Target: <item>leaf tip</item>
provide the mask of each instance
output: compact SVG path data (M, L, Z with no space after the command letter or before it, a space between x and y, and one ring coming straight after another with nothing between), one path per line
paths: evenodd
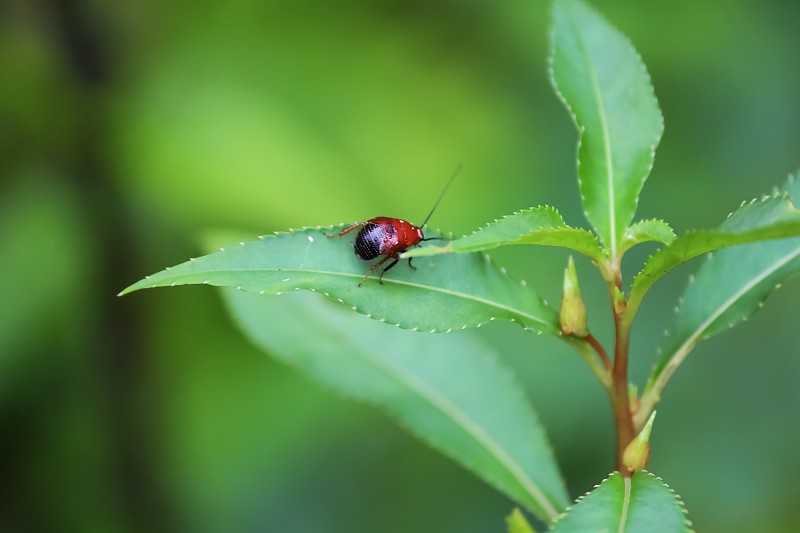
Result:
M509 533L535 533L535 531L519 508L515 508L510 515L505 518Z

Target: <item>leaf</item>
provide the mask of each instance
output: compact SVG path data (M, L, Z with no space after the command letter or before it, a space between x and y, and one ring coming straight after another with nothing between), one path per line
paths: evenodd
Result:
M467 236L451 241L446 246L429 246L412 249L403 254L403 257L417 257L441 254L484 251L504 245L535 244L566 247L580 252L599 262L604 257L595 235L584 229L567 226L559 213L554 207L541 206L521 211L493 222Z
M528 522L523 513L516 507L506 519L508 529L508 533L536 533L532 526Z
M588 531L626 533L682 533L691 531L691 523L687 520L684 506L680 499L661 479L646 471L638 471L630 478L623 478L618 472L614 473L591 492L580 499L558 519L551 529L552 533L583 533Z
M556 0L554 10L554 29L551 42L550 63L551 80L557 93L569 111L579 131L578 176L585 213L613 260L618 257L627 225L633 220L640 192L653 164L655 150L663 131L663 120L648 73L637 52L624 35L611 26L593 9L580 0Z
M520 385L490 350L467 332L444 335L427 335L405 331L359 317L315 295L293 294L275 298L227 290L222 293L234 319L249 338L268 353L339 392L381 407L412 433L452 458L545 520L552 520L569 500L545 434Z
M737 210L717 229L699 230L682 235L650 257L642 270L634 280L628 305L628 317L633 316L647 290L668 271L693 258L706 253L727 247L759 241L800 236L800 211L795 209L790 199L785 193L744 204Z
M259 242L249 242L192 260L150 276L127 288L120 294L126 294L138 289L189 284L204 284L236 287L243 290L263 294L279 294L296 290L308 290L321 293L375 319L398 325L403 328L440 332L475 327L496 319L506 319L518 322L525 328L558 335L558 314L522 282L513 279L483 255L451 255L421 259L416 262L417 271L400 264L386 274L381 285L375 276L358 286L370 263L358 260L353 252L352 239L328 239L320 229L306 229L266 237Z
M766 242L759 242L721 251L707 258L687 288L666 341L667 349L663 351L649 378L642 400L642 408L637 415L637 420L644 418L657 400L660 392L674 371L698 343L742 322L757 312L772 292L800 272L800 237ZM800 180L791 178L784 189L795 201L800 200Z
M627 229L624 236L621 254L634 246L641 243L651 241L656 241L665 244L669 244L677 237L672 229L665 221L656 219L651 219L638 222Z

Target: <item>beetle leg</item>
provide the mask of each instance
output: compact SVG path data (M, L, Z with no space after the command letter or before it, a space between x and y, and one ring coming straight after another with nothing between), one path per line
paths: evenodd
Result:
M355 230L362 227L367 223L365 222L359 222L346 229L339 233L334 235L327 235L326 233L326 237L331 238L338 237L342 237Z
M358 286L361 287L364 282L368 277L371 273L374 270L380 266L384 263L393 256L387 255L375 264L368 269ZM381 274L381 279L384 272L390 268L394 263L389 267L385 268ZM383 282L379 280L382 285ZM398 261L395 259L395 263Z
M408 263L409 267L415 270L417 269L416 267L412 265L412 261L413 257L409 257L411 258L408 258Z
M382 279L383 275L397 264L399 260L399 257L395 255L391 256L387 256L387 259L392 256L395 260L383 269L379 278L379 282L383 285Z

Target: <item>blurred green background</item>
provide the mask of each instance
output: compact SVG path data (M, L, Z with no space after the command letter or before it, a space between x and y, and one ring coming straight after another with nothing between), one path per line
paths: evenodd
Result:
M199 237L212 228L244 229L257 235L291 227L361 220L382 214L421 221L458 161L465 167L431 223L461 234L505 213L538 204L556 204L571 224L584 225L574 175L575 131L545 75L549 4L532 0L255 1L4 0L0 8L0 531L245 531L346 533L427 531L498 532L513 503L401 431L379 413L325 391L251 347L228 321L215 291L201 287L149 291L120 299L114 295L134 280L200 253ZM594 2L633 41L649 67L666 120L666 131L637 216L666 218L677 230L715 225L743 200L769 191L800 165L800 2L658 0L650 2ZM797 324L800 290L796 283L774 296L766 308L747 324L701 346L675 376L659 409L650 468L683 496L698 531L797 531L800 351ZM516 370L546 424L573 497L591 489L613 469L612 419L603 393L577 356L556 340L533 336L508 323L480 329ZM633 376L642 384L673 305L694 265L679 269L653 290L641 313L633 341ZM526 247L494 253L497 260L557 303L565 251ZM611 322L601 279L585 260L577 263L595 332ZM653 248L645 245L625 259L628 276Z

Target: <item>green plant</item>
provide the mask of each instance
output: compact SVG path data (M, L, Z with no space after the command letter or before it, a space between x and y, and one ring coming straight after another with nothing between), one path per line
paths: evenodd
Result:
M792 204L800 199L800 183L794 179L772 194L742 205L717 227L678 235L662 220L634 221L638 196L651 169L664 124L646 69L630 43L580 0L556 0L550 58L551 80L579 129L578 175L585 215L594 231L567 225L555 207L543 206L515 213L442 246L427 246L409 250L403 257L419 257L418 270L394 269L381 286L373 279L358 288L365 267L342 241L324 238L337 228L307 228L240 244L157 273L122 291L182 284L207 284L240 289L222 292L230 312L246 334L269 353L341 392L382 407L413 433L473 471L558 531L583 531L589 524L619 531L683 531L689 529L680 501L664 483L646 471L654 408L673 373L697 343L739 323L757 311L771 292L800 270L800 213ZM489 349L464 332L447 335L417 335L401 329L447 333L478 327L493 320L511 320L529 331L557 336L578 350L608 393L613 410L617 437L615 472L564 515L569 498L541 426L516 381ZM589 331L572 258L568 263L560 312L484 255L488 250L513 243L567 247L592 259L606 282L614 320L614 348L608 352ZM702 254L709 254L684 294L662 352L641 394L628 382L629 335L646 292L671 269ZM661 244L627 288L623 283L622 258L635 245L650 241ZM281 300L247 294L278 295L297 291L319 292L344 306L298 294ZM517 512L508 521L512 531L531 529ZM376 320L368 323L346 310L345 306Z

